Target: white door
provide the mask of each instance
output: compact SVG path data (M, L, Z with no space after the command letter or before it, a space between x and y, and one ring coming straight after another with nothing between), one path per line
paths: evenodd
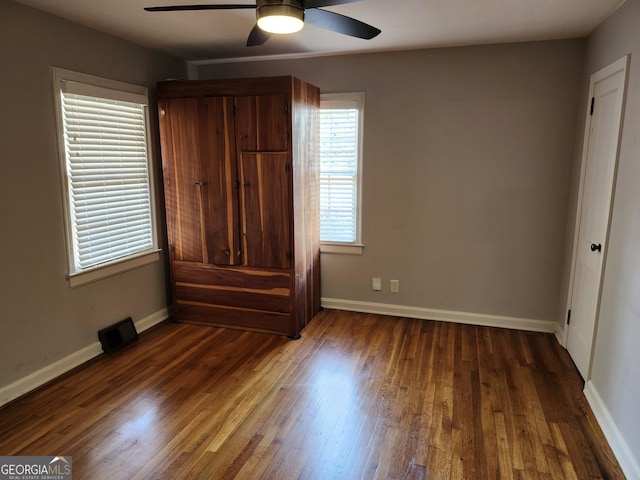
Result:
M578 208L577 240L574 246L572 289L570 300L570 319L566 329L565 345L585 381L589 379L593 344L595 339L601 285L616 171L625 86L627 61L626 57L593 75L591 79L590 112L586 125L580 193L580 202Z

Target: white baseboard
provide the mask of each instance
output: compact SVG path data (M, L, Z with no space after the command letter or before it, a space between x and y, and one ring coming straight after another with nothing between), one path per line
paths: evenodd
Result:
M565 347L564 342L564 326L557 323L554 330L554 333L558 342L561 346Z
M601 428L619 464L628 480L640 480L640 465L638 461L634 456L612 417L591 380L585 384L584 393L597 421Z
M137 321L134 321L134 324L138 333L145 331L154 326L169 318L170 314L169 309L165 308L146 317Z
M59 376L102 353L102 348L100 342L95 342L73 353L4 387L0 388L0 406L5 404L41 386Z
M554 333L556 329L556 322L541 320L463 312L451 311L377 303L328 298L321 298L321 305L326 308L405 317L429 320L433 320L475 325L496 327L548 333Z
M10 384L4 387L0 388L0 406L5 404L43 385L78 366L98 356L103 353L100 342L94 342L85 347ZM150 328L168 318L168 311L166 308L149 316L134 322L137 331L141 332Z

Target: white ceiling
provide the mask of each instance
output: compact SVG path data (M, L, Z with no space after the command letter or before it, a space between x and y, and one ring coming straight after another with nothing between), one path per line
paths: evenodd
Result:
M326 9L345 15L351 16L381 29L382 33L371 41L349 37L308 25L300 33L273 37L263 46L245 47L246 39L255 22L254 9L180 12L145 12L142 7L207 3L254 3L254 0L90 0L16 0L19 2L147 47L188 60L230 59L282 55L316 55L500 43L584 37L621 5L625 0L363 0Z

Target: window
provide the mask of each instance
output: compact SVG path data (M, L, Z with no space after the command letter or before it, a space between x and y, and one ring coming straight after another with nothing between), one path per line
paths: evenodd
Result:
M321 251L329 253L362 253L362 247L360 229L362 142L362 125L364 105L364 93L352 93L350 94L321 94L320 124L320 226Z
M64 197L70 286L76 286L125 271L159 259L154 213L151 164L149 160L147 137L147 89L55 68L54 83L60 141L61 176Z

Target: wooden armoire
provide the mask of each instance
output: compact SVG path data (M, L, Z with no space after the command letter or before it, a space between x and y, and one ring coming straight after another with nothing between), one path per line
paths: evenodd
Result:
M292 76L245 79L159 82L158 103L169 252L173 293L173 313L175 321L244 329L281 334L296 338L320 308L318 111L319 89Z

